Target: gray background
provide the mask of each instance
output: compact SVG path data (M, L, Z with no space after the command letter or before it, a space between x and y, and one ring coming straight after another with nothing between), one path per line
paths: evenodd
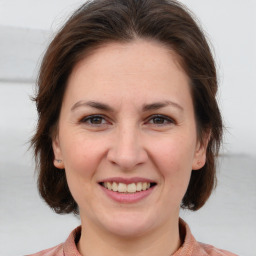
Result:
M40 60L47 45L54 34L67 18L83 1L59 0L52 1L48 0L0 0L0 158L0 255L11 256L32 253L55 245L64 241L72 229L79 225L79 220L71 215L67 216L61 216L53 213L40 199L36 190L36 177L31 153L28 149L28 142L34 130L36 121L36 113L34 104L28 99L33 93L35 80ZM220 81L219 101L226 127L224 144L218 170L219 185L207 204L204 208L195 213L185 211L180 214L190 224L192 231L198 240L223 248L227 249L244 256L256 256L256 185L256 88L255 84L256 78L256 1L222 0L209 1L201 0L183 1L197 15L213 46Z

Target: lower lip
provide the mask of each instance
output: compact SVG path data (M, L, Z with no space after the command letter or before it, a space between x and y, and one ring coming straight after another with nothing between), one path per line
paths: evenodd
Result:
M149 196L152 192L155 187L155 186L143 191L132 193L122 193L116 192L109 190L104 187L100 185L100 186L107 196L111 198L113 200L120 203L135 203Z

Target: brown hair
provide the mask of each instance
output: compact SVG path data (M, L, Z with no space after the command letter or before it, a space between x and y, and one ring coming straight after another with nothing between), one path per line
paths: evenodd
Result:
M175 0L94 0L85 3L74 13L55 37L48 48L41 65L38 81L37 94L35 99L39 116L37 130L32 141L39 171L38 186L40 194L48 204L52 208L58 213L78 213L78 207L71 194L68 187L65 172L58 169L53 165L54 156L52 146L52 134L56 130L63 97L68 78L75 64L94 49L108 42L129 42L138 38L155 40L165 45L176 52L180 59L180 63L190 79L191 89L198 130L198 136L201 140L207 133L211 132L206 157L206 164L200 170L192 171L190 182L181 206L192 210L196 210L203 206L214 188L216 179L215 160L218 153L222 137L222 121L216 100L217 84L215 64L205 37L187 9Z

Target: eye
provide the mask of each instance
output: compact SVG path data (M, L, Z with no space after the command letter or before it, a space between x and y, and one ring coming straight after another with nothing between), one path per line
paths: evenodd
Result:
M91 126L97 126L95 127L103 125L110 123L102 116L100 115L90 115L92 116L88 116L81 119L80 122L83 123L87 124Z
M169 117L162 115L155 115L151 116L148 120L147 123L155 125L160 126L172 124L176 123L175 122L175 121Z

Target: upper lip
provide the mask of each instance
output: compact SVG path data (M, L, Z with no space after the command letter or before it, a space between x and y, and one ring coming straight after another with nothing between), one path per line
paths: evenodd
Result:
M108 182L112 182L128 184L142 182L153 183L157 183L154 180L146 178L138 177L127 178L121 177L110 177L112 178L107 178L99 181L99 183Z

